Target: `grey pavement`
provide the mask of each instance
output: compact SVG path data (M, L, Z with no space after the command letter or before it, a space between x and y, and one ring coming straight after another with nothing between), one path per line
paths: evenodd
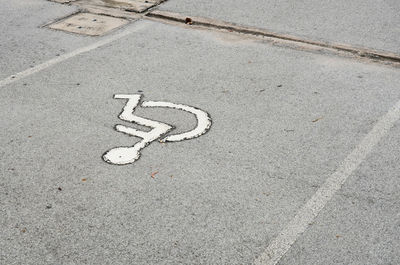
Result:
M15 45L22 52L16 54L8 40L15 37L17 29L4 27L0 64L2 77L24 70L24 66L33 60L38 63L53 58L59 49L70 51L109 37L118 32L131 31L127 36L64 61L0 88L0 173L0 264L252 264L279 234L385 114L400 98L400 72L398 68L319 52L311 52L276 46L262 40L229 33L170 25L142 19L102 37L85 37L39 27L47 21L75 11L73 7L35 0L30 2L41 7L30 11L36 18L27 18L22 27L33 40ZM278 264L400 264L398 141L399 121L394 126L318 216L281 259ZM114 94L143 94L145 100L158 100L195 106L209 113L212 119L211 131L195 139L173 143L154 142L143 149L141 158L133 164L122 166L110 165L102 160L102 154L112 147L133 145L138 139L113 130L116 124L135 126L117 118L126 101L112 98ZM176 125L174 133L188 131L197 124L190 114L176 110L137 108L136 115ZM172 6L180 1L170 0L160 7L177 12L186 12ZM204 8L199 7L196 14L221 19ZM6 12L3 20L14 21L19 13ZM9 3L10 11L20 8ZM225 5L226 10L234 10L232 5ZM235 23L243 23L234 17Z
M278 264L386 264L398 264L400 253L400 207L399 202L400 198L399 157L398 138L400 130L400 125L397 121L388 137L377 146L371 155L349 179L333 201L326 207L310 229L292 248L288 255Z
M241 0L221 0L217 1L203 0L192 1L188 0L169 0L160 9L184 14L188 16L198 16L217 19L241 25L267 29L275 33L288 34L307 39L369 48L396 53L400 53L400 1L394 0L362 0L348 1L344 0L330 1L292 1L258 0L249 1Z
M52 30L43 26L46 24L78 11L76 7L58 4L47 1L39 0L9 1L0 0L0 30L1 34L0 45L1 55L0 74L0 78L4 78L8 76L39 64L58 56L94 42L95 38L84 37Z

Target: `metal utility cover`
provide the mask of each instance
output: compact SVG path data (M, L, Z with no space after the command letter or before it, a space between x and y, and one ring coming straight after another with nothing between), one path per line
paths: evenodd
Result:
M112 30L128 23L128 20L124 19L94 14L86 13L80 13L49 25L48 27L54 29L81 34L93 36L97 36L102 35Z
M162 0L83 0L78 2L90 5L91 5L108 7L121 9L129 11L139 12L143 12L152 7L159 4Z

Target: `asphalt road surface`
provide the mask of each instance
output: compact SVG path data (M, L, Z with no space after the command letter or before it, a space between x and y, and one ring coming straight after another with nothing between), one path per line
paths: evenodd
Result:
M8 1L0 0L0 264L263 264L268 265L323 264L400 265L400 1L338 1L334 3L282 1L202 1L169 0L138 12L115 6L106 6L99 0L59 3L42 0ZM65 29L59 30L52 26L60 21Z

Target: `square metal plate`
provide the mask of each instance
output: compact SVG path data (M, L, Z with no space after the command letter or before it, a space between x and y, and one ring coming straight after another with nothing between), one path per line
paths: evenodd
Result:
M124 25L130 21L120 18L116 18L102 15L86 13L79 13L77 14L57 22L51 24L47 27L54 29L80 34L93 36L97 36L102 35L114 29Z

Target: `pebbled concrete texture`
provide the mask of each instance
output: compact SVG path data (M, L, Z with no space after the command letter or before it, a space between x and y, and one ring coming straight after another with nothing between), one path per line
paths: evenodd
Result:
M386 139L381 142L369 157L349 179L342 189L323 211L306 233L297 241L286 255L278 264L282 265L293 264L322 264L389 265L400 264L400 202L400 185L399 142L400 124L396 123Z
M2 215L0 235L0 263L13 264L250 264L312 195L383 114L400 98L398 69L348 59L278 47L260 41L146 21L139 21L127 27L145 27L136 33L92 51L70 59L53 67L2 88L0 92L0 122L1 165L0 200ZM194 140L168 144L153 143L144 149L140 160L129 166L111 166L101 160L101 155L111 147L132 145L137 139L115 132L112 126L122 122L117 117L124 105L123 101L112 99L114 93L144 93L145 99L182 103L201 108L211 114L213 125L209 133ZM140 109L136 114L176 125L179 132L191 129L195 123L192 116L176 111ZM357 260L357 253L348 257Z
M96 38L66 33L41 27L44 25L78 11L76 7L69 6L42 0L35 0L13 1L0 0L0 30L1 34L0 43L0 79L24 70L60 55L71 51L96 41Z
M267 29L273 32L287 34L308 39L340 44L346 44L396 53L400 55L400 6L400 2L396 0L363 0L349 1L343 0L322 2L317 0L307 1L292 1L258 0L249 1L241 0L221 0L217 1L207 0L169 0L160 6L159 9L184 14L188 16L199 16L221 20L241 25Z

